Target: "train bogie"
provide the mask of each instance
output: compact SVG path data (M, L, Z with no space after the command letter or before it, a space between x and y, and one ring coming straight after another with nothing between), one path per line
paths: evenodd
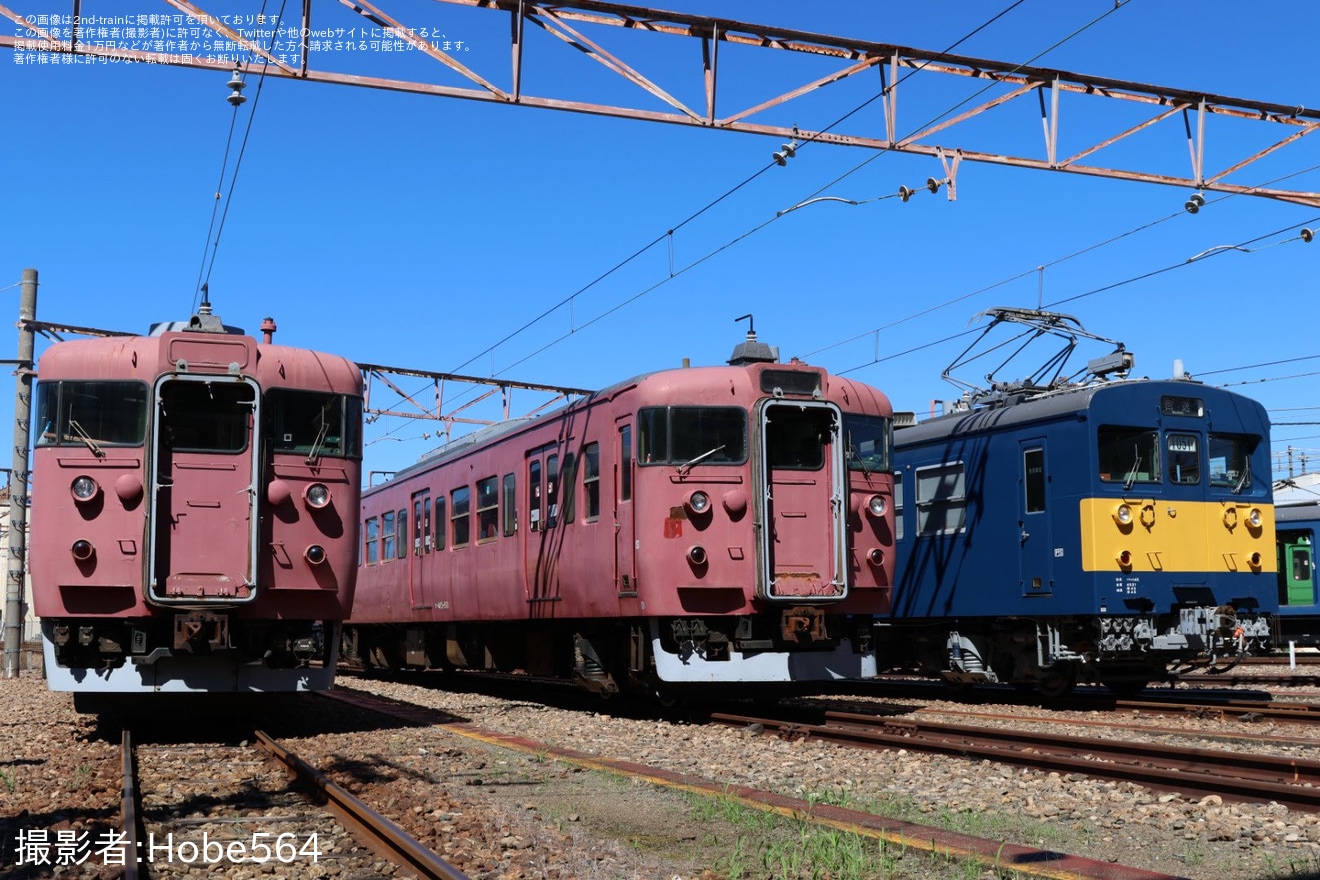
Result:
M30 556L35 612L41 619L50 688L88 693L256 691L322 689L331 683L339 629L351 606L356 564L362 404L360 371L347 359L258 341L226 330L205 308L189 327L142 337L114 337L58 343L43 354L38 371Z
M889 401L878 391L802 364L735 358L730 365L659 372L629 380L539 419L507 423L454 444L363 495L364 558L346 652L375 665L496 669L569 678L600 692L744 682L799 682L863 676L875 671L871 616L888 606L893 571Z

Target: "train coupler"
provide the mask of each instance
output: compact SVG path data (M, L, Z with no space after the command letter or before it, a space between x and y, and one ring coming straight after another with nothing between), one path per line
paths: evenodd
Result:
M177 651L200 652L225 650L229 645L228 616L206 611L193 611L186 614L177 615L174 619L174 631L173 648Z
M811 606L797 606L784 609L781 614L781 636L785 641L798 643L805 642L821 642L829 638L826 616L823 609Z

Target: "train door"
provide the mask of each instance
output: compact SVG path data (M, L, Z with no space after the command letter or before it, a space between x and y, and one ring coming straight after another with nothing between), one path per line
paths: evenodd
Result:
M617 452L614 473L615 573L616 590L621 597L634 597L637 593L635 558L636 547L634 509L632 501L633 487L632 416L616 421L617 435Z
M1280 529L1278 533L1279 559L1278 570L1281 583L1280 604L1288 607L1316 605L1316 599L1314 582L1312 533L1308 531L1291 531Z
M427 594L426 579L433 545L430 494L429 488L412 494L411 499L411 514L409 520L411 526L410 549L408 556L408 576L410 600L411 607L416 610L429 607L431 599Z
M524 574L527 593L533 616L548 616L543 605L557 600L558 594L557 562L562 530L559 526L559 503L560 461L556 443L529 452L526 459L527 485L527 526L524 547Z
M760 414L761 440L760 459L762 543L760 568L764 578L757 591L770 600L793 602L836 601L845 597L848 589L848 568L846 562L846 474L841 437L841 413L835 405L823 401L795 402L773 400L762 404Z
M1046 449L1044 437L1020 441L1021 470L1018 481L1019 516L1018 521L1020 584L1024 596L1047 596L1052 594L1053 580L1053 547L1048 496L1049 481L1046 466Z
M153 451L148 519L153 524L148 562L148 598L163 603L249 602L256 598L258 523L256 510L261 441L257 435L259 396L255 382L242 376L173 374L159 379L154 390Z

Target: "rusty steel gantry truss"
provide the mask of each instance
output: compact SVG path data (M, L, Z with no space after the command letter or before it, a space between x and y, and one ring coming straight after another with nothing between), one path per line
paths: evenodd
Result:
M319 0L323 4L336 2L435 60L451 84L394 79L310 66L308 37L324 15L313 16L314 0L302 0L294 64L280 58L226 23L230 11L215 16L188 0L160 0L164 4L239 47L268 75L292 80L367 87L504 104L562 110L930 156L942 161L951 199L959 162L964 160L1261 197L1314 207L1320 205L1320 193L1230 182L1228 177L1290 146L1320 128L1320 110L1153 85L736 21L590 0L544 3L529 0L431 0L436 3L508 14L512 68L507 74L472 70L451 53L417 35L420 30L367 0ZM635 86L636 102L593 103L528 92L523 76L524 40L529 26L541 29ZM835 59L838 69L746 107L716 106L720 80L719 53L722 44L778 50L790 56ZM700 40L701 52L694 93L705 93L703 106L686 104L600 41L609 29ZM851 130L814 131L769 122L774 110L836 82L874 74L883 117L882 135L855 118ZM16 36L0 35L0 46L22 51L108 56L117 60L228 71L234 63L206 57L98 45L75 32L66 39L39 26L0 0L0 14L15 22ZM900 83L917 76L971 79L994 89L973 94L981 102L947 118L917 111L916 118L936 120L905 134L900 128L897 101ZM1092 164L1103 150L1175 117L1181 117L1189 155L1176 161L1186 174ZM1044 134L1032 156L995 153L959 141L976 137L968 120L1035 97ZM1061 150L1061 99L1124 101L1140 110L1141 120L1065 154ZM1268 133L1254 152L1235 153L1214 169L1205 167L1212 122L1229 119L1249 122ZM97 0L71 0L74 18L94 14ZM1020 128L1023 115L1001 112L996 120ZM915 103L925 100L915 88L908 97Z

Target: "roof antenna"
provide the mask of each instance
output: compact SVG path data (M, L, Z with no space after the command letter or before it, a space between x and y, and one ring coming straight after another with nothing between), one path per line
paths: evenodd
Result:
M211 304L209 300L209 282L204 282L201 287L201 302L199 306L199 314L203 314L207 315L211 314Z
M754 319L751 313L735 318L735 323L744 320L749 320L749 327L746 337L746 341L736 346L728 364L738 366L760 362L777 362L779 355L778 348L758 342L754 328Z

